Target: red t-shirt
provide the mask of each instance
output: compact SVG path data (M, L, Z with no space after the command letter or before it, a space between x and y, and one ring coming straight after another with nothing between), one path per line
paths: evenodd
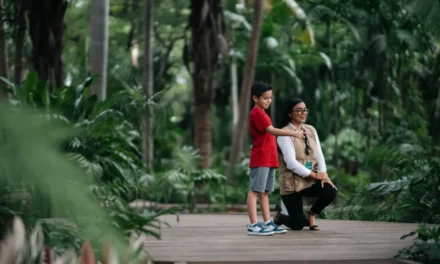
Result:
M251 111L249 117L249 126L250 132L252 139L252 150L251 148L249 167L271 167L278 168L278 158L277 147L275 137L266 131L266 128L272 125L271 119L263 109L255 107Z

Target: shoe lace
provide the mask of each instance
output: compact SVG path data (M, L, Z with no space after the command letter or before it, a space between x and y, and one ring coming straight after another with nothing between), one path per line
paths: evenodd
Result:
M266 223L263 224L266 226L275 226L275 224L273 220L271 220L271 221L266 224Z

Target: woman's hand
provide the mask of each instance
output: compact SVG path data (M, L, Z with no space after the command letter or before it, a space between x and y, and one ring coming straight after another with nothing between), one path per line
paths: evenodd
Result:
M327 183L331 186L337 190L337 188L332 182L330 179L331 178L328 178L321 180L321 186L324 187L324 184Z
M316 180L322 180L329 179L328 174L325 172L318 172L318 173L311 171L310 175L308 175Z
M317 175L317 179L322 180L327 179L329 178L327 173L325 172L318 172Z

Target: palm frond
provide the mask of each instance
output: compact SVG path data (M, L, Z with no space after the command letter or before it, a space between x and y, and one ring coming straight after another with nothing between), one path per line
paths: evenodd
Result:
M367 190L369 194L376 198L380 198L389 197L389 196L398 194L403 191L407 189L410 182L411 178L406 177L402 177L402 178L395 181L385 182L373 183L367 186L366 190Z
M438 15L440 12L440 1L436 0L427 1L425 0L405 0L405 6L407 10L415 14L428 31L438 38L440 38L440 29L438 26Z
M356 41L361 42L361 35L359 31L358 27L353 24L350 19L355 21L361 18L365 18L366 14L361 10L355 8L349 9L345 8L342 10L337 10L339 11L334 10L328 6L321 5L317 5L308 13L308 17L309 17L311 21L321 21L332 20L339 21L346 25L351 32Z
M101 165L97 163L89 161L85 156L79 153L69 153L68 156L72 159L78 162L79 166L85 170L85 173L89 176L95 178L93 179L98 179L102 177L103 173L103 169Z
M105 121L119 120L123 120L124 118L124 114L119 111L112 109L106 109L90 120L86 119L75 124L75 127L80 127L87 126L92 127L97 124L104 123L105 123Z
M173 170L167 171L163 178L163 181L165 181L173 186L173 185L180 184L184 183L189 181L190 177L188 174L182 173L183 172L179 169L175 169L177 170Z
M252 27L247 20L246 17L240 14L235 13L228 10L224 10L224 15L226 19L230 21L243 26L246 30L251 31L252 29Z
M405 146L400 149L396 149L392 147L388 146L383 146L375 148L368 153L365 158L365 163L368 165L380 164L385 163L390 167L397 166L404 166L412 162L413 158L412 156L408 155L410 153L405 152Z
M308 17L309 17L311 21L321 21L325 19L327 17L331 18L335 18L338 16L337 15L336 11L331 8L327 6L321 5L317 5L313 7L311 11L308 12Z
M399 29L397 29L393 31L392 34L395 35L399 42L404 43L411 49L415 49L416 48L418 44L418 40L416 38L412 33L407 30Z
M211 170L202 170L199 174L194 177L194 180L197 181L219 181L226 180L227 178L227 177L221 174L216 173Z
M143 174L143 175L139 177L139 183L144 187L152 186L156 183L156 179L152 175L148 174Z

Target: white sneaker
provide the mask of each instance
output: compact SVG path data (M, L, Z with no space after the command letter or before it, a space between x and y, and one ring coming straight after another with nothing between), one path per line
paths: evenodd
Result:
M250 225L249 223L247 226L248 235L266 236L275 234L273 233L275 232L269 229L261 222L257 222L257 223Z
M270 221L270 222L266 224L265 222L264 225L267 230L271 230L272 231L276 234L282 234L287 233L287 230L275 224L273 220Z

